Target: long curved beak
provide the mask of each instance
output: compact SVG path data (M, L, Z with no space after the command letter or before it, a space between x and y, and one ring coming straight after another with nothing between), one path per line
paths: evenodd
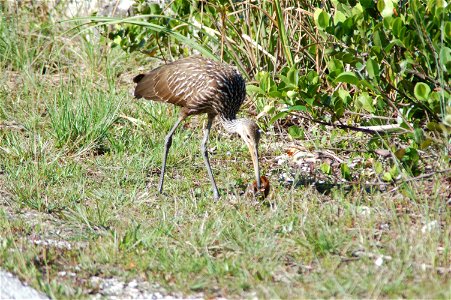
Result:
M258 157L258 143L250 143L246 146L248 146L251 156L253 162L255 175L257 184L257 189L260 190L261 188L261 184L260 173Z

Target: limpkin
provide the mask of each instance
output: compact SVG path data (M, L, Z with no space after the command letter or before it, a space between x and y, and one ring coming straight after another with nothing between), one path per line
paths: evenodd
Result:
M239 134L249 148L254 168L257 185L257 189L260 189L261 185L258 157L259 130L255 122L247 119L237 119L236 115L245 99L246 92L245 81L236 69L228 65L198 56L194 56L175 61L157 68L145 74L138 75L132 80L137 84L134 94L135 98L143 98L156 101L170 103L182 107L179 117L165 138L165 145L158 189L162 193L167 156L172 143L172 137L179 124L189 116L206 113L208 117L201 146L201 150L211 183L215 200L219 198L219 194L210 165L208 156L207 143L213 121L216 116L227 132Z

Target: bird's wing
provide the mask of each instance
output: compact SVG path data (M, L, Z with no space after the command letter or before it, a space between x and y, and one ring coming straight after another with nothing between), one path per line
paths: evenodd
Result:
M204 65L193 59L185 59L176 63L172 63L165 65L159 67L146 74L141 74L135 77L134 81L137 85L134 92L135 97L140 98L169 103L184 107L190 107L197 104L195 102L205 98L204 94L209 92L212 87L210 78L206 78Z
M135 77L137 84L134 95L138 98L144 98L150 100L170 103L181 106L186 106L186 99L184 99L184 85L183 79L175 65L170 64L162 66L148 73L143 76L139 75Z

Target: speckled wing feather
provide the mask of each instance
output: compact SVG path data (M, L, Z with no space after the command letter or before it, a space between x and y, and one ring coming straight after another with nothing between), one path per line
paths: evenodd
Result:
M138 81L134 94L136 98L144 98L150 100L170 103L181 106L186 106L186 100L183 94L177 91L183 90L183 82L182 80L183 74L180 74L179 69L176 65L172 64L164 65L146 74L141 74L134 78Z
M137 84L135 91L135 97L157 101L171 103L185 108L185 112L189 115L202 113L219 114L228 115L233 118L244 100L245 92L245 84L244 80L236 70L227 65L209 60L201 57L196 56L194 57L186 58L157 68L146 74L140 74L133 79Z

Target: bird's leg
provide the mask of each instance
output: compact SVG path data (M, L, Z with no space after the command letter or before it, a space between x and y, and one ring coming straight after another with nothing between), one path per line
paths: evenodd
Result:
M209 136L209 134L212 124L214 117L209 115L208 117L208 121L205 129L204 130L204 135L201 146L201 150L207 170L212 186L214 199L217 200L219 199L219 194L213 175L209 161L208 154L207 144Z
M158 187L159 193L162 193L163 187L165 170L166 166L166 162L168 154L169 148L171 147L172 143L172 137L175 131L179 125L185 118L186 117L181 116L176 122L167 135L165 139L165 146L161 171L160 175L159 188Z

